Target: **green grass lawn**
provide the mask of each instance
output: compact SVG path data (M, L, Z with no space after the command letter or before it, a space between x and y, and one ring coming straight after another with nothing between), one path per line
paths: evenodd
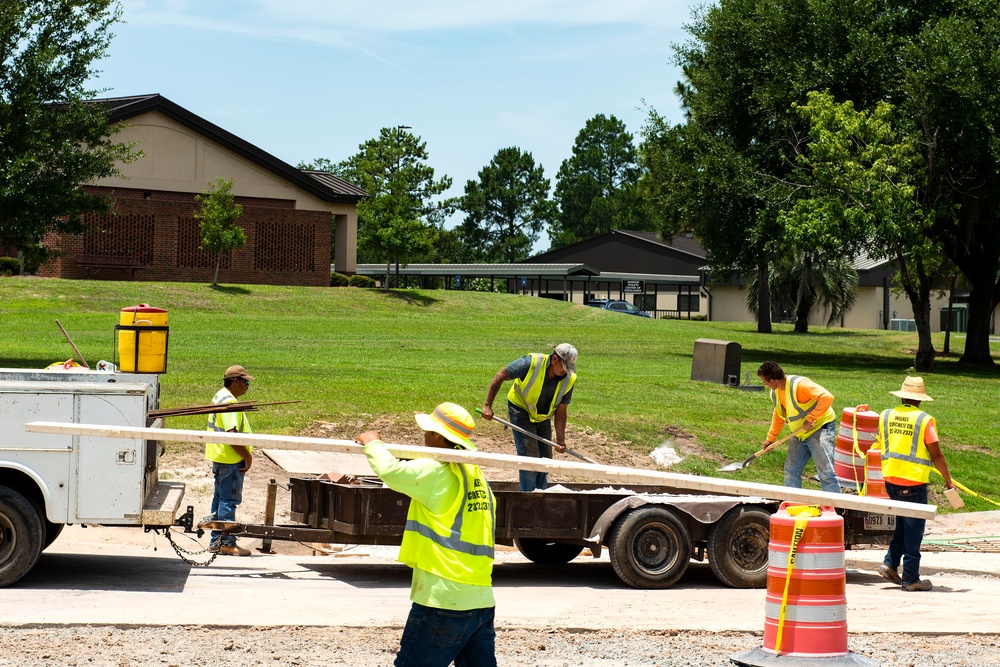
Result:
M759 335L754 324L649 320L561 302L524 296L450 291L391 291L250 285L219 287L185 283L146 283L0 278L0 366L39 368L73 355L54 320L61 322L89 363L114 357L114 329L121 308L145 303L169 310L169 372L162 377L162 408L207 403L218 387L223 369L238 362L257 378L248 397L258 401L301 400L298 404L263 410L253 417L257 432L296 433L315 420L332 421L366 415L405 419L446 399L473 409L482 403L489 380L499 368L523 353L549 351L548 345L571 341L579 349L578 382L570 412L570 427L603 432L619 446L651 451L679 427L726 460L741 460L757 449L768 429L771 407L767 394L690 381L693 346L697 337L733 341L742 345L742 368L756 382L755 370L762 361L774 358L790 373L808 375L834 393L838 420L843 407L868 404L877 412L898 402L886 392L898 389L912 362L916 333L816 328L808 335L792 334L790 326L776 325L776 334ZM995 415L998 371L961 367L954 356L937 360L935 372L923 374L933 402L924 405L937 419L940 436L955 478L982 494L1000 500L1000 425ZM732 477L781 484L782 455L765 457ZM689 457L674 470L714 475L718 463ZM203 428L203 418L171 419L172 428ZM991 505L965 496L970 509L996 509ZM952 353L961 353L962 337L952 336ZM503 394L495 404L503 415Z

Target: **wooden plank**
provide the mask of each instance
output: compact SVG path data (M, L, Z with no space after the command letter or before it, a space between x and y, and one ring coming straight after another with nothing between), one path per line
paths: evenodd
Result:
M374 472L363 455L313 451L293 450L278 450L267 448L262 452L286 472L290 474L311 475L319 475L330 472L359 476L375 476Z
M840 508L933 520L936 514L936 506L901 502L888 499L871 498L716 478L630 468L479 452L387 443L388 449L398 456L406 458L428 458L440 461L465 463L504 468L556 473L576 478L612 484L652 484L669 485L681 489L704 491L721 494L757 497L798 503L826 505ZM38 421L25 424L25 430L31 432L205 443L210 442L273 449L309 450L357 454L363 452L363 447L354 441L293 436L111 426Z
M185 492L185 484L180 482L158 481L153 491L144 504L141 521L143 525L156 526L172 526L176 518Z

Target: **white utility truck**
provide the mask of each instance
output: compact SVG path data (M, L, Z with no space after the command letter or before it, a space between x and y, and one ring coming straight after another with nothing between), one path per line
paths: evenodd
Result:
M150 411L158 408L159 390L158 375L96 371L77 368L66 370L0 369L0 587L15 583L33 568L42 553L68 524L158 527L174 525L185 489L183 483L158 481L158 461L163 449L160 441L31 433L25 432L24 423L42 419L56 421L142 427L161 425L148 419Z

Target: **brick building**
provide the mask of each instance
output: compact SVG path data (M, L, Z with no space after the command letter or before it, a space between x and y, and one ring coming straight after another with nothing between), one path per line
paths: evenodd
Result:
M89 216L86 231L81 235L53 234L44 243L59 252L57 257L39 269L39 275L64 278L200 282L213 280L216 257L200 248L200 227L192 215L198 206L194 198L219 177L234 181L233 192L244 213L237 223L246 231L247 244L222 258L219 282L252 284L329 285L331 242L335 249L334 266L339 273L355 273L357 237L357 202L366 195L361 189L326 173L297 169L159 95L143 96L95 100L108 106L111 123L126 122L128 126L115 136L122 142L134 142L145 155L129 165L119 165L122 177L106 178L86 186L90 191L108 193L115 201L113 214Z

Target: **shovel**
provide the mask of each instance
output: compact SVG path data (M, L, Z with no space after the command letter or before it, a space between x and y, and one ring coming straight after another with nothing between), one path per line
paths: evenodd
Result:
M724 466L717 470L721 472L731 472L744 469L756 459L767 453L779 445L804 432L806 429L802 428L782 438L771 443L753 454L742 462L737 461Z
M492 420L502 424L527 436L539 442L550 445L554 448L559 446L555 442L538 436L526 430L500 418L494 415ZM598 464L598 462L580 454L567 447L564 452L590 464ZM482 414L481 408L476 408L477 413Z

